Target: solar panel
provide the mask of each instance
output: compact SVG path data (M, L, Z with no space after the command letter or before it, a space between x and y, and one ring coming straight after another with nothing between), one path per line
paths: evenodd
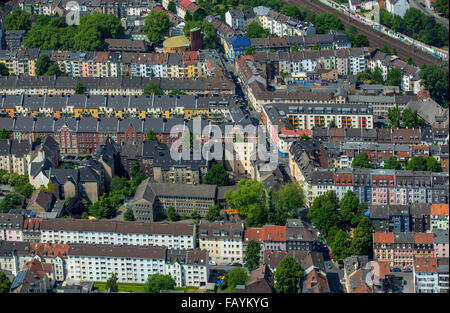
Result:
M11 284L11 289L17 288L23 281L23 280L25 276L25 271L20 271L17 275L12 285Z

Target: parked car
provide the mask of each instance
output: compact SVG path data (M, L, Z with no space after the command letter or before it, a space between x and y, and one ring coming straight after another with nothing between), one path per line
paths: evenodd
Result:
M242 267L242 264L238 263L233 263L232 266L237 266Z
M216 265L216 262L214 261L209 261L209 265Z
M393 267L392 272L401 272L401 269L399 268L394 268Z
M226 263L227 266L231 266L234 265L230 262Z
M329 263L327 263L327 267L328 269L332 269L332 265Z

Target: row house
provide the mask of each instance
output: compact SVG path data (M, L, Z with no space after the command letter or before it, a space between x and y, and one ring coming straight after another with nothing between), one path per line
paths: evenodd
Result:
M411 232L409 231L418 232L426 232L430 230L430 204L418 203L414 203L406 205L372 205L366 213L364 214L371 219L375 231L380 232Z
M195 247L195 225L182 223L169 223L165 222L161 223L123 222L116 221L96 220L60 219L43 219L40 224L41 242L55 244L100 244L123 245L152 246L161 246L173 249L190 249Z
M77 78L61 76L57 77L53 76L42 76L38 77L22 76L4 76L0 77L0 93L10 95L75 95L74 88L79 81L85 88L85 94L92 95L143 95L145 87L151 82L155 83L166 94L173 90L178 90L190 95L203 94L229 94L233 95L235 92L235 86L229 74L220 67L217 66L211 69L209 76L192 80L174 77L175 78L152 78L125 76L104 78L86 77Z
M379 261L384 261L388 262L391 268L412 269L414 265L413 264L415 259L420 258L433 257L435 256L433 234L431 233L423 233L405 232L401 233L387 232L375 232L373 235L373 246L374 260Z
M196 249L169 249L155 246L149 247L124 245L120 246L114 245L98 245L76 244L70 246L67 261L67 276L69 280L90 281L101 281L106 282L113 273L117 273L118 281L122 283L145 283L149 275L157 274L170 275L175 281L177 287L191 286L200 287L205 287L208 281L208 274L207 267L209 260L207 252Z
M439 281L438 266L438 262L437 258L433 257L428 257L426 258L419 258L414 260L413 273L414 293L439 293Z
M444 230L448 231L449 229L449 204L432 204L430 208L431 212L430 224L430 228L432 231L437 230Z
M26 263L25 258L29 254L30 248L30 244L25 242L17 242L0 240L0 269L11 271L14 276L18 274Z
M10 241L19 242L23 241L23 233L22 229L24 224L25 219L23 215L19 214L5 213L0 213L0 241Z
M238 263L243 264L244 262L243 247L244 223L224 222L222 221L216 222L201 221L199 227L199 248L208 252L210 260L218 264L223 265L227 263Z

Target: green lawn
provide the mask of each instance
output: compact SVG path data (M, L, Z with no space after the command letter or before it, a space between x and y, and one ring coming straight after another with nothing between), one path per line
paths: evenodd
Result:
M118 283L118 291L121 292L137 292L144 293L144 284L132 283ZM195 293L204 292L203 290L199 290L199 288L197 287L175 287L175 290L183 290L185 294L186 293ZM106 282L94 282L94 289L99 290L97 291L102 291L106 290Z
M144 284L130 283L118 283L118 291L121 292L137 292L144 293ZM102 291L106 290L106 282L95 282L94 285L94 289L96 289L100 291Z

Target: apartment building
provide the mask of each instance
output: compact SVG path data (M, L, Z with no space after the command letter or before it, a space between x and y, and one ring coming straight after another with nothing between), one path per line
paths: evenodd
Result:
M56 219L42 219L40 226L41 243L68 244L100 244L123 245L152 246L159 246L168 247L172 249L191 249L195 247L195 225L183 223L170 223L166 222L160 223L122 222L99 220Z
M243 223L223 222L213 222L201 221L199 227L199 248L208 252L210 260L217 264L236 263L244 263L242 239L244 234L244 227Z
M432 231L437 230L449 230L449 205L447 204L441 203L443 204L432 204L430 208L431 212L430 227Z
M110 277L112 273L116 273L118 277L118 282L137 283L145 283L149 275L156 274L172 275L178 287L188 286L205 287L208 280L208 274L207 270L208 258L207 252L196 249L184 250L171 250L166 248L155 246L148 247L138 246L133 246L95 245L78 244L70 246L67 261L67 277L72 280L105 281Z
M24 216L20 214L4 213L0 213L0 240L6 241L10 241L19 242L23 241L23 234L22 230L24 223Z
M414 260L413 272L414 278L414 291L417 293L439 293L438 276L438 262L436 258L426 257L428 258L419 258Z
M16 173L20 175L26 174L28 169L28 165L31 160L31 145L30 141L25 140L5 139L0 139L0 169L3 169L10 173Z
M28 254L30 250L30 244L23 242L0 241L0 269L11 271L15 276L20 272L25 264L25 258Z

